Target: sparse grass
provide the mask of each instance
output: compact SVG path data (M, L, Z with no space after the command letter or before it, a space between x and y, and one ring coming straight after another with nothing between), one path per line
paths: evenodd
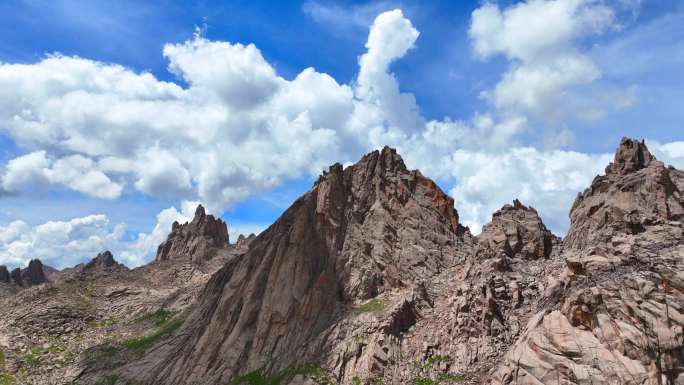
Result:
M92 308L93 304L93 298L95 294L95 290L89 286L83 286L78 282L73 281L69 281L64 283L61 287L63 293L67 295L67 296L75 307L83 309L87 309Z
M8 373L0 372L0 385L15 385L16 382L14 376Z
M106 344L101 345L98 350L102 353L102 355L106 357L110 357L116 354L119 350L119 348L109 343L104 343Z
M356 376L352 378L352 385L362 385L362 383L361 379L357 376Z
M41 362L42 348L39 348L35 347L28 353L24 355L22 360L26 367L31 368L35 368L39 366Z
M413 385L438 385L462 382L466 379L463 375L458 374L440 373L435 366L436 364L450 361L450 357L447 355L434 355L429 357L423 362L417 362L413 365L417 371L413 380Z
M171 334L184 324L182 319L175 319L167 323L166 321L153 332L145 336L131 338L124 341L123 346L129 350L145 350L155 344L163 338Z
M312 380L314 384L321 385L332 385L333 383L323 369L317 366L309 365L298 367L292 367L273 374L269 374L265 370L261 369L248 373L233 380L229 385L279 385L289 383L294 377L301 376Z
M373 298L367 302L358 306L354 308L354 312L357 314L371 313L375 313L383 311L387 305L387 301L377 298Z
M98 321L93 321L91 322L91 326L95 328L105 328L110 327L116 325L120 322L119 320L113 317L107 317L103 319Z
M357 335L353 336L354 341L355 341L358 343L363 343L367 341L368 339L368 337L364 335Z
M99 379L98 380L95 385L116 385L119 380L121 379L120 376L115 374L116 375L108 375Z
M3 351L1 349L0 352L0 373L4 371L5 369L5 355Z
M456 382L462 382L465 380L465 376L464 376L460 374L443 374L439 376L439 380L451 383Z
M170 309L165 309L161 308L154 312L143 315L135 319L132 323L137 323L146 321L150 321L156 328L161 326L170 320L177 314L178 314L178 310Z

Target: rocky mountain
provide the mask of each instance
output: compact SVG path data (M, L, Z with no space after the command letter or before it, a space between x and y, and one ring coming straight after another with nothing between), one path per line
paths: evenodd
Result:
M4 352L4 374L17 383L50 384L453 384L684 384L684 226L684 173L655 160L643 142L623 138L611 164L577 198L570 212L571 226L564 240L554 235L546 227L535 209L515 200L499 209L477 237L460 224L453 200L417 170L408 170L400 156L391 147L370 153L352 166L334 165L268 229L256 236L240 237L234 246L228 242L227 225L199 207L191 223L175 224L153 263L129 271L106 252L73 271L50 275L50 281L0 297L0 347ZM0 268L0 282L12 281L12 274Z
M38 285L47 282L47 275L55 271L54 269L44 266L39 259L32 259L26 268L22 269L18 267L9 272L6 266L0 265L0 283L12 284L21 287Z
M196 262L209 259L215 254L217 249L226 247L229 243L228 229L226 223L220 219L216 219L213 215L207 215L203 206L199 205L196 210L194 217L192 221L181 225L177 222L173 223L171 232L166 241L159 245L155 261L158 262L180 259L189 259Z

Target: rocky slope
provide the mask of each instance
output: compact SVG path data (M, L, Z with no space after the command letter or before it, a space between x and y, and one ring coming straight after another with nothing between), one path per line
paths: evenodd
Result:
M0 285L15 287L13 294L0 297L0 308L10 310L0 317L0 345L6 352L7 371L22 383L55 384L359 384L683 384L684 264L684 174L657 161L642 142L623 139L610 166L577 199L570 212L571 226L564 240L548 231L536 210L516 200L498 210L477 238L459 223L453 200L420 172L408 170L399 155L389 147L369 154L350 167L335 164L266 231L229 245L226 224L198 208L193 221L174 225L152 264L128 271L105 252L86 265L47 275L48 282L32 286L15 286L8 271L0 269ZM32 368L26 355L36 350L44 364ZM51 347L56 340L64 350Z
M124 354L134 356L140 350L123 348L124 343L134 343L154 331L159 323L166 323L174 315L190 305L214 272L231 259L245 252L246 248L227 245L227 225L206 214L200 205L192 222L184 224L175 224L169 238L174 239L179 233L192 248L172 247L164 255L175 262L161 261L130 270L117 262L109 251L101 253L87 263L58 272L44 272L50 278L41 284L25 285L26 281L36 283L35 279L23 279L24 285L6 284L8 291L0 294L0 356L0 384L20 384L47 385L80 383L79 377L88 377L91 371L105 371L109 365L116 365L115 354L119 349ZM23 276L31 278L41 274L28 274L39 265L32 261ZM94 374L95 382L107 379L107 375ZM222 239L221 247L215 246Z
M589 188L577 197L570 214L571 227L563 243L566 265L560 278L539 302L539 310L529 322L525 332L510 350L504 362L495 372L491 384L587 383L602 384L684 384L684 344L682 330L684 323L684 253L683 200L684 173L665 166L650 154L643 143L623 138L613 163L606 168L606 175L596 177Z

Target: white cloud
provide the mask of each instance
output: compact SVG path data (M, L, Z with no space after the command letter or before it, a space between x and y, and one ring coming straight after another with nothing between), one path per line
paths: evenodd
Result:
M166 196L185 201L180 210L171 207L157 214L157 224L150 233L140 233L133 242L121 242L121 227L111 228L104 217L76 232L56 229L45 234L23 222L15 222L0 230L0 258L15 264L43 254L54 261L61 252L65 262L90 257L106 245L132 267L150 259L174 222L191 220L195 201L203 201L209 210L219 214L232 204L291 179L318 173L333 162L355 161L363 153L387 144L397 147L409 166L421 169L426 175L458 183L451 191L463 221L477 231L498 207L516 198L536 207L552 229L562 233L567 228L567 212L573 199L608 162L609 156L564 151L542 151L520 146L519 138L530 131L529 116L575 87L601 77L601 70L576 47L578 38L616 28L614 12L598 0L531 0L503 9L488 3L474 12L470 32L476 54L483 58L501 54L510 60L510 67L489 95L499 110L462 119L427 120L421 115L413 94L402 92L390 65L414 50L420 34L400 10L385 11L373 20L366 45L367 52L359 58L359 74L351 84L340 84L331 76L308 67L291 80L280 77L255 46L211 41L198 36L189 41L163 47L171 71L183 81L178 84L161 81L148 73L138 73L118 65L59 55L50 56L34 64L0 64L0 129L27 153L7 162L2 177L3 188L14 193L58 186L102 198L118 198L127 187L151 196ZM656 152L681 165L681 143L655 144ZM570 132L560 128L558 135L546 141L556 146L572 141ZM237 224L230 234L261 230L261 224ZM61 242L72 248L38 247ZM94 238L79 235L93 230Z
M658 159L669 165L673 166L680 170L684 170L684 141L679 141L664 143L664 144L654 140L647 140L646 142L649 149L654 155Z
M2 179L2 184L5 190L10 191L30 190L35 188L39 188L45 185L58 184L97 198L112 199L119 197L122 187L111 180L108 176L98 169L96 164L91 159L78 155L72 155L57 160L53 162L48 159L45 151L36 151L11 160L7 163L6 172Z
M497 4L487 3L473 12L469 32L475 54L484 60L500 53L510 61L509 68L493 91L482 93L483 97L491 100L497 108L506 111L520 111L544 116L557 114L557 109L549 107L559 103L567 91L579 85L588 84L601 77L601 71L589 57L580 52L576 43L579 38L589 35L600 34L610 29L618 28L615 10L599 1L587 0L527 0L501 10Z
M568 227L568 211L578 192L582 191L588 186L595 175L601 174L611 158L612 154L601 154L593 155L561 150L543 152L531 147L518 147L502 153L486 153L473 151L459 150L453 154L451 168L453 175L458 178L458 183L449 193L455 200L455 204L465 225L469 226L474 233L479 233L482 225L490 221L492 213L503 205L517 198L523 202L536 208L548 226L561 235Z
M40 258L45 264L59 268L71 266L93 257L98 253L113 246L119 245L127 227L122 223L111 228L108 218L104 215L91 215L86 217L76 218L66 221L51 221L35 226L31 226L22 221L15 221L4 227L0 227L0 264L12 266L25 266L31 258Z
M66 221L49 221L38 225L32 226L21 220L15 221L0 229L0 265L25 266L31 259L38 258L45 264L57 268L69 267L91 259L104 250L111 250L117 260L131 267L139 266L151 260L154 256L160 243L166 240L174 221L181 223L191 221L199 202L193 201L182 201L180 211L173 206L163 210L157 216L157 222L150 233L139 233L132 242L124 238L128 226L123 223L112 225L107 215L99 214L76 218ZM254 232L260 231L257 225L248 224L239 227Z

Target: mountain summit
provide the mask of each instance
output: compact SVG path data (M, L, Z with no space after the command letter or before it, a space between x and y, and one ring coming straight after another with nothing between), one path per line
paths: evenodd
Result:
M417 170L409 170L395 150L388 147L369 153L348 168L335 163L265 231L230 245L226 223L198 207L192 222L174 223L167 240L160 245L155 262L135 269L118 268L111 253L101 253L90 264L98 274L59 272L39 285L7 285L14 280L41 280L38 275L0 269L0 289L9 288L0 299L0 339L6 364L0 375L10 375L20 383L53 384L62 381L87 385L137 383L155 385L217 384L439 384L462 383L495 385L582 384L679 384L684 382L684 276L684 173L657 161L642 140L622 139L612 163L576 199L570 212L571 226L565 238L559 238L546 228L537 210L516 199L497 210L478 237L462 226L452 198ZM46 365L29 366L28 350ZM73 352L78 358L67 362L61 351Z

